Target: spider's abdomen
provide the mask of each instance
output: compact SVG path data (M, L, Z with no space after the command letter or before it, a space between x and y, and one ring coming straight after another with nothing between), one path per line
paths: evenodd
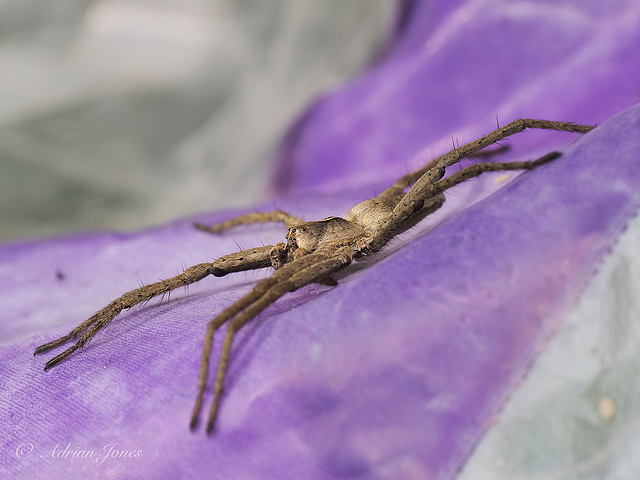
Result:
M359 225L370 230L375 230L379 224L385 220L391 214L396 203L390 200L388 201L377 197L362 202L354 206L348 213L346 217L348 221Z

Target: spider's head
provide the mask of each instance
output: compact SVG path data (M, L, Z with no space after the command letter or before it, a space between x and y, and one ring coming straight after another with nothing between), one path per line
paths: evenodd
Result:
M287 245L290 250L294 250L298 248L302 248L311 251L314 249L317 243L317 239L313 232L316 230L312 224L318 222L307 222L290 227L286 235Z

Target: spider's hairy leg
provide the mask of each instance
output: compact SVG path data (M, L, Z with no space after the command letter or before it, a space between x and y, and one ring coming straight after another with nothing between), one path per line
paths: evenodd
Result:
M542 129L586 134L596 126L575 124L568 122L562 122L533 119L517 119L504 126L497 129L473 141L452 150L443 156L439 161L437 165L438 168L445 168L456 163L461 159L470 155L480 150L505 138L528 129Z
M245 214L222 222L211 225L206 225L196 221L194 228L211 233L219 233L236 226L257 223L282 222L286 227L302 222L302 220L281 210L277 210L269 212L257 212Z
M74 329L68 334L53 341L40 346L35 350L34 355L42 353L57 347L71 340L77 339L76 343L46 363L45 370L49 370L83 346L101 330L105 327L122 311L183 286L197 282L209 275L222 276L230 273L267 267L271 265L269 254L271 250L271 245L239 252L218 258L215 262L199 264L188 268L182 273L171 278L140 287L124 294L112 302Z
M482 173L487 172L492 172L516 170L531 170L539 166L552 161L560 157L563 154L559 152L551 152L536 160L528 161L500 162L492 162L472 165L436 182L433 186L432 190L435 194L443 192L448 189L471 178L478 176Z
M438 166L444 155L441 155L419 169L409 173L401 177L390 187L383 192L379 197L390 196L402 192L413 184L428 171ZM486 149L473 152L468 156L472 158L489 157L503 153L510 149L505 145L499 145L499 147L491 149Z
M417 179L407 195L411 194L413 190L418 191L428 189L428 185L440 180L445 175L445 168L455 164L465 157L472 156L477 152L505 138L528 129L542 129L585 134L592 130L595 126L576 124L568 122L562 122L532 119L518 119L483 136L478 139L450 151L439 159L436 165L432 168L428 168L430 164L425 167L426 169L424 175Z
M472 165L463 169L441 180L442 175L437 167L426 173L423 178L427 178L429 182L424 182L421 189L416 188L417 182L406 194L383 225L379 228L371 242L372 248L380 248L387 242L401 231L401 225L411 222L415 213L415 205L419 205L427 199L433 199L441 196L444 191L471 178L476 177L485 172L491 172L515 170L530 170L556 159L563 155L559 152L551 152L536 160L530 161L498 162L491 162Z
M190 426L193 430L197 424L208 374L212 344L215 331L229 320L224 340L214 386L214 397L207 421L207 434L213 431L234 337L241 328L270 305L285 294L326 277L349 264L353 257L353 250L349 247L339 247L329 248L303 256L281 267L270 277L259 282L249 293L215 317L208 325L204 344L198 384L198 392L191 419Z
M273 275L257 283L249 293L241 298L218 315L208 323L205 338L198 381L198 392L193 411L190 425L191 429L195 428L201 407L202 399L208 375L212 345L215 331L230 319L251 305L255 300L265 293L275 284L281 279L290 275L292 269L296 269L303 268L309 265L315 258L305 256L292 267L292 263L287 263L279 257L287 254L286 244L281 243L277 243L272 249L270 253L271 261L276 271Z
M397 204L393 211L378 229L370 242L370 249L375 250L379 249L401 230L401 226L419 211L424 202L434 197L453 185L486 171L494 171L520 169L529 169L556 158L560 155L554 152L537 161L527 162L487 163L471 166L451 176L452 180L442 183L439 188L434 185L444 177L446 168L498 141L529 128L562 131L586 134L596 126L583 125L571 123L531 119L519 119L499 128L480 138L452 150L440 158L436 164L432 162L418 171L424 173ZM416 174L409 174L402 178L388 190L390 195L396 195L399 186L398 182L405 180L413 180Z

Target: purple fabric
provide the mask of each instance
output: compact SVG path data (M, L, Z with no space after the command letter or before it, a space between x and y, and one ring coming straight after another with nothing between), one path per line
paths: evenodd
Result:
M282 145L275 174L273 191L277 194L337 191L397 177L451 148L452 138L467 141L478 137L494 127L497 119L501 125L519 117L541 118L597 124L638 101L638 81L640 69L640 5L633 0L606 2L595 0L546 2L416 1L407 3L394 44L382 62L330 96L314 104L298 124L293 126ZM510 142L525 152L543 152L563 145L568 140L551 136L529 135Z
M467 183L449 192L444 208L395 242L379 257L340 276L338 288L312 285L284 297L241 331L235 343L215 437L188 431L205 323L251 288L267 271L205 280L159 305L153 302L123 315L81 351L48 373L41 371L47 356L32 358L34 347L63 334L125 290L178 273L182 268L245 247L282 240L282 226L253 226L215 237L190 229L191 219L136 234L92 234L7 245L0 249L2 387L0 409L3 458L0 469L3 478L412 478L453 478L568 311L640 205L640 108L636 105L584 137L522 133L507 156L527 158L578 138L559 160L520 177L496 191L498 174ZM415 1L402 19L395 43L376 67L341 91L317 103L288 136L280 165L292 173L278 191L329 190L356 184L362 187L335 194L289 195L260 209L282 208L309 219L344 213L351 205L379 191L383 178L404 173L428 156L446 151L452 131L465 142L490 129L496 113L503 123L521 115L597 123L634 102L637 89L638 12L630 2L595 3L554 2L549 10L501 5L500 17L490 6L467 2L435 4ZM198 217L206 222L231 217L236 211ZM219 336L214 347L214 362L221 346Z

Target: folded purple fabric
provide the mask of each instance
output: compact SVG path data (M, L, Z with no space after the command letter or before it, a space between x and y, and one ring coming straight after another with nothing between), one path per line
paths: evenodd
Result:
M404 1L405 6L394 41L382 61L329 97L319 100L290 131L282 146L274 178L274 191L282 193L336 190L365 185L399 176L450 149L454 141L464 142L477 138L499 123L503 125L518 117L541 118L592 124L599 123L638 101L638 86L640 31L640 6L632 0L610 2L586 1L531 2L429 1ZM516 155L562 146L568 140L538 135L525 135L511 143L521 148Z
M448 192L446 205L375 258L339 277L339 287L312 285L284 297L238 334L214 437L188 431L206 322L242 295L268 271L204 280L159 305L153 302L122 315L83 350L49 372L41 370L49 356L32 357L35 347L68 331L124 291L177 273L185 266L209 260L239 248L281 241L285 230L280 226L248 226L215 237L191 229L192 219L136 234L97 233L7 245L0 248L1 364L2 477L19 478L453 478L547 342L640 205L639 187L640 107L633 107L605 122L611 114L633 104L637 89L638 7L630 3L558 2L544 8L526 4L492 7L474 2L406 2L395 41L374 69L316 104L288 134L280 155L277 189L284 196L260 209L282 208L310 220L343 213L353 204L379 192L390 180L450 146L452 133L463 143L491 129L496 114L503 124L518 116L603 124L585 137L531 133L519 134L506 158L529 159L571 142L560 159L499 186L499 174L471 181ZM222 220L239 212L221 212L197 218L202 221ZM214 344L214 362L220 349L220 337Z

